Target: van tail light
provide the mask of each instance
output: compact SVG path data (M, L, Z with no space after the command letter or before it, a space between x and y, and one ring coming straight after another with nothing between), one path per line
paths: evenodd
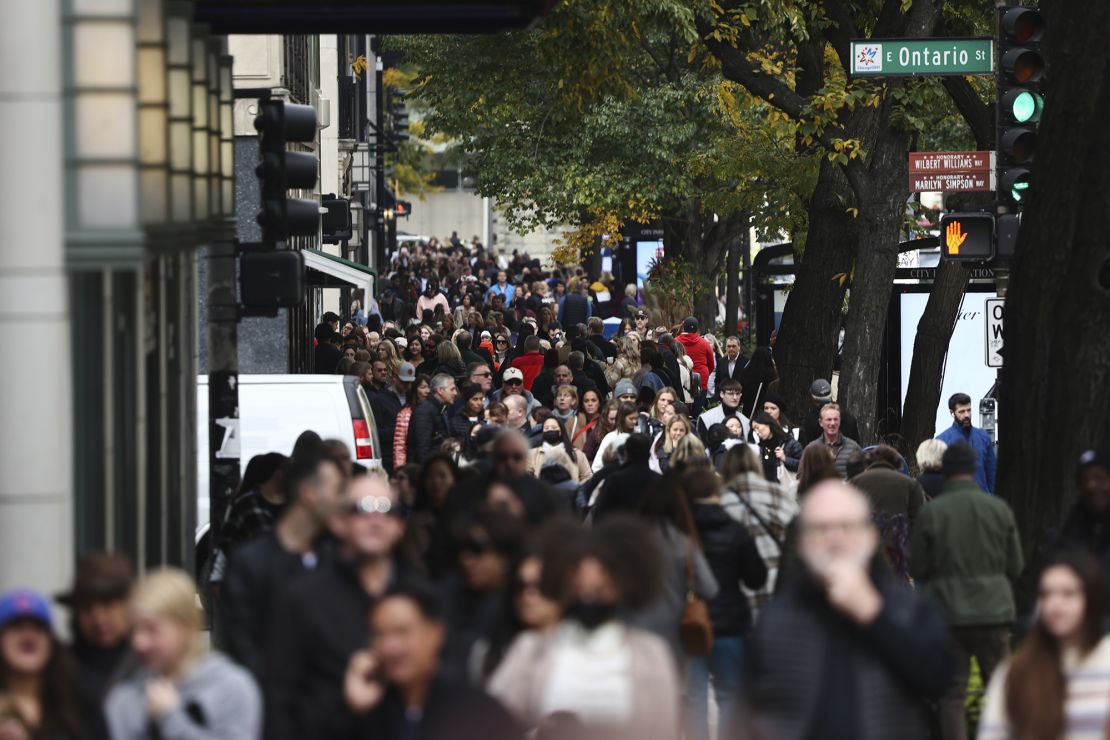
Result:
M360 460L373 458L372 439L369 426L366 420L356 420L352 420L356 454L356 458Z

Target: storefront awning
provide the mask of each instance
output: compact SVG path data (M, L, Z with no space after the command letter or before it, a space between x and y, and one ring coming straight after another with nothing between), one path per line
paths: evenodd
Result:
M306 269L306 283L311 286L324 287L354 287L364 289L366 298L372 298L375 294L375 286L378 272L374 268L354 262L320 250L304 249L302 253Z

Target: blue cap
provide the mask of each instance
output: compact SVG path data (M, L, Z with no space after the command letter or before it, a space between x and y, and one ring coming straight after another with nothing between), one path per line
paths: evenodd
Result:
M18 589L4 593L0 598L0 629L4 628L17 619L26 618L37 619L49 629L52 625L51 611L45 596L33 591L24 589Z

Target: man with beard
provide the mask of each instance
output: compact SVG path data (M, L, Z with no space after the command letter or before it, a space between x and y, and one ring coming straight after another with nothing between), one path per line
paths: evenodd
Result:
M865 496L852 486L833 481L820 483L805 496L799 518L798 552L806 572L763 610L751 644L746 707L754 735L771 738L929 738L924 700L940 696L946 687L952 664L945 625L934 609L874 562L879 540Z
M981 429L973 427L971 416L972 412L970 395L961 392L952 395L947 403L953 419L953 425L935 437L950 446L958 442L964 442L970 445L978 457L978 464L974 479L985 492L995 493L997 462L992 441L989 435Z

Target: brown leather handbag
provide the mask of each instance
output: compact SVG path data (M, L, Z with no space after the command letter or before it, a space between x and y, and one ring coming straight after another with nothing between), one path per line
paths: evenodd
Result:
M686 599L680 623L680 636L682 645L688 656L695 657L707 657L712 649L714 634L706 600L697 596L695 588L694 561L694 551L689 537L684 536L686 547L686 562L687 580Z

